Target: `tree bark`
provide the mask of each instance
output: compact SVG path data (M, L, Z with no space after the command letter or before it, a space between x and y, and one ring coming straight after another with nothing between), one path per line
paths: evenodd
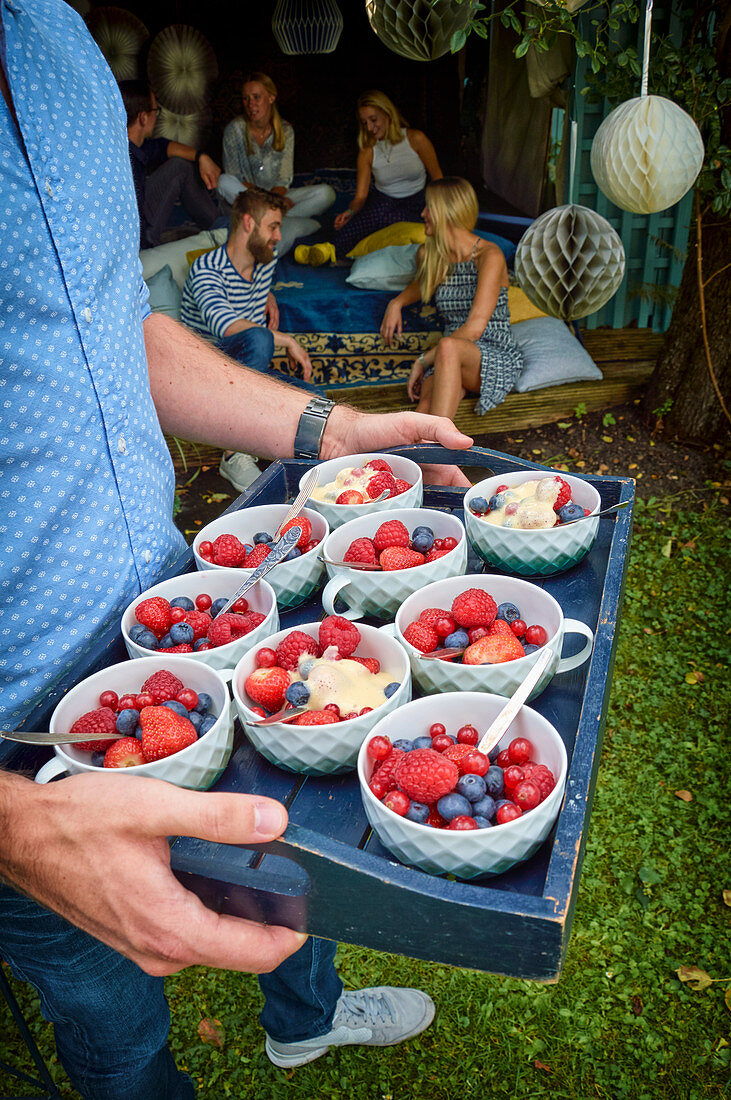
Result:
M726 436L730 425L714 387L708 362L709 357L726 408L731 414L731 266L731 220L706 213L703 218L701 252L704 289L707 348L704 342L697 261L698 247L695 220L691 226L688 252L678 296L664 345L646 392L642 407L647 420L654 423L661 419L663 435L691 442L710 444Z

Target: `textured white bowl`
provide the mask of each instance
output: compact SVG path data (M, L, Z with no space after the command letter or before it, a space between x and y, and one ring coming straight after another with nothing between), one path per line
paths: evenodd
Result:
M420 507L423 499L423 483L421 469L416 463L407 458L390 454L373 452L338 457L318 465L318 487L331 483L342 469L349 467L359 468L370 459L384 459L391 467L395 476L411 483L411 488L395 497L359 505L339 505L332 503L309 499L308 506L320 512L327 520L332 530L344 523L367 514L391 511L395 509ZM306 475L305 473L300 480L300 489Z
M131 658L147 657L153 655L165 655L165 651L151 651L139 645L130 638L129 631L136 622L135 609L139 603L146 599L158 596L170 600L180 596L187 596L194 600L198 594L207 593L214 600L232 596L242 583L241 570L218 568L185 574L158 584L133 600L124 612L121 622L122 633L127 650ZM186 654L168 654L169 659L174 662L181 657L197 661L220 671L226 679L230 679L233 669L241 656L262 639L279 628L279 618L275 593L264 578L246 594L250 610L263 613L266 617L262 623L248 634L225 645L203 651Z
M222 568L200 557L199 548L202 541L214 541L220 534L231 533L243 543L251 543L256 533L265 531L273 536L289 509L289 505L281 504L244 508L219 517L207 525L197 534L193 544L194 554L198 570L213 570ZM319 546L296 558L276 566L265 577L275 591L279 608L293 608L308 600L325 576L324 566L318 556ZM301 514L312 523L312 536L322 543L329 533L328 521L312 509L303 508ZM237 569L241 584L252 570Z
M298 726L287 723L278 723L258 728L244 687L246 679L256 668L254 649L244 656L235 669L232 682L233 695L238 714L247 736L258 751L274 764L289 771L317 775L343 772L354 768L361 743L382 714L392 711L411 699L411 681L408 664L403 648L397 642L374 627L359 624L362 639L355 652L356 656L372 656L379 660L382 671L393 672L393 681L400 681L400 687L391 698L368 714L342 722L319 726ZM293 628L288 628L263 641L263 646L274 648ZM310 623L294 628L317 638L320 623Z
M220 673L206 665L190 659L189 655L175 655L175 660L157 655L119 663L102 670L77 684L59 703L52 714L49 727L51 734L67 733L76 719L85 713L98 707L100 693L105 690L115 690L119 695L140 692L143 683L154 673L164 669L171 671L193 690L210 694L212 701L211 712L218 715L215 725L193 744L167 758L127 768L107 769L89 764L90 755L72 744L55 746L56 757L42 767L35 779L43 783L65 771L72 773L92 772L113 775L136 775L162 779L179 786L194 789L208 789L219 778L228 762L233 744L233 714L226 683Z
M505 704L500 696L469 692L455 692L432 698L418 699L381 718L361 747L358 758L358 773L365 812L381 843L400 860L432 874L451 873L465 879L503 872L534 854L546 838L558 815L566 782L567 760L565 746L556 728L530 707L523 706L499 744L505 748L514 737L526 737L534 744L534 760L550 768L556 779L554 790L541 804L514 821L488 828L461 832L425 826L397 815L377 799L368 786L374 765L367 753L367 744L376 735L386 735L391 741L425 734L433 722L442 722L449 733L454 733L464 723L471 722L483 734Z
M599 518L589 516L583 521L543 530L527 530L493 525L472 514L469 505L473 497L483 497L488 501L500 485L515 487L529 481L554 476L551 471L517 471L492 477L476 484L465 494L464 503L465 524L469 540L478 556L489 565L508 572L528 576L536 575L547 576L567 570L579 562L593 546L598 530ZM600 494L590 483L578 477L561 472L557 472L571 487L573 501L593 513L601 508Z
M338 595L350 605L343 617L357 619L367 615L383 619L391 619L405 599L424 585L446 577L464 574L467 566L467 541L461 520L451 514L434 510L413 508L392 510L386 517L370 515L360 517L339 527L328 536L323 548L323 556L341 561L351 543L357 538L366 537L372 538L382 523L399 519L411 533L417 525L431 526L436 538L453 537L460 541L451 552L431 562L408 569L388 571L369 571L325 564L330 578L323 591L322 602L327 614L334 614L334 600Z
M423 659L419 651L404 638L402 631L427 608L434 607L449 611L455 596L471 588L487 590L498 605L509 601L518 607L527 625L542 625L546 630L549 638L543 648L549 647L554 657L528 699L534 699L547 687L554 675L577 668L589 658L593 643L593 633L587 625L577 620L564 618L560 605L551 595L536 585L521 579L488 574L476 574L438 581L421 589L407 599L397 613L394 624L381 627L383 631L392 632L408 653L414 679L426 694L457 691L493 693L508 697L513 694L537 659L540 649L515 660L497 664L465 665L448 661ZM564 633L579 633L587 639L583 649L574 656L561 658Z

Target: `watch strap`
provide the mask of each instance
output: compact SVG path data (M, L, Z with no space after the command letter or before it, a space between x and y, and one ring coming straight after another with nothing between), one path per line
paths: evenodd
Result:
M296 431L294 443L294 457L302 459L315 459L319 457L321 442L327 420L334 406L334 402L325 397L317 396L312 398L301 414Z

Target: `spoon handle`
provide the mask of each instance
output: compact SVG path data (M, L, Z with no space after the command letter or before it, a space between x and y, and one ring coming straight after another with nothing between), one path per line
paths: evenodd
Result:
M302 534L303 527L295 525L288 530L273 546L269 554L264 560L242 584L218 613L219 616L229 611L233 604L247 592L274 567L281 562L294 547Z
M123 736L118 732L108 733L96 733L62 734L40 731L3 731L0 734L1 739L28 744L38 745L69 744L94 740L115 740Z
M478 744L477 749L486 755L497 745L515 718L518 712L545 671L553 655L552 651L548 648L544 648L540 654L526 677L494 720Z
M301 489L297 496L288 510L274 535L273 542L276 543L281 536L282 530L291 519L301 511L301 507L308 498L315 487L318 479L318 472L317 467L313 467L306 476Z

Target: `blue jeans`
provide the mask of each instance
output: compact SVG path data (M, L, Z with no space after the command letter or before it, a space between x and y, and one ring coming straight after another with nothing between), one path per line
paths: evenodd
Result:
M53 1022L58 1057L75 1088L87 1100L192 1100L196 1092L191 1078L177 1069L167 1044L170 1020L163 979L147 975L137 965L58 916L0 883L0 954L18 979L30 982L40 994L43 1017ZM259 978L266 1002L259 1020L273 1039L283 1042L293 1042L327 1033L343 986L334 969L335 944L312 938L272 973Z
M250 368L268 376L295 386L308 392L320 394L324 393L324 388L293 377L277 370L270 365L274 354L274 339L270 330L266 327L256 326L219 340L218 346L225 354Z

